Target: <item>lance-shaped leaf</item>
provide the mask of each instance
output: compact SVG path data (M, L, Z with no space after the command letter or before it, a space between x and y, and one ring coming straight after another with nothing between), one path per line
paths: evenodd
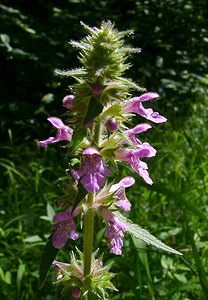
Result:
M127 85L129 88L138 90L139 91L145 91L146 89L139 86L130 79L125 78L121 77L117 77L117 80L119 80Z
M57 75L66 76L72 76L70 77L78 76L82 76L87 74L85 68L75 68L77 69L67 70L62 70L56 69L55 72Z
M87 194L88 193L85 188L84 188L82 184L79 183L78 185L78 189L76 197L73 204L72 213L78 205Z
M137 238L142 240L146 243L154 246L162 250L178 255L182 255L183 254L176 250L166 245L146 230L137 225L132 223L131 220L128 219L118 212L113 212L113 213L119 220L120 221L128 226L128 232L132 234Z
M80 128L76 129L75 129L73 133L73 137L70 143L70 148L71 152L78 147L85 137L87 133L87 128L83 128L79 129Z
M98 100L94 97L91 97L88 107L87 113L85 117L84 124L86 124L94 118L98 116L102 111L103 109L103 105L97 101Z
M39 282L39 288L40 290L43 286L45 282L47 276L49 272L51 266L59 250L60 249L55 248L52 243L52 235L51 235L48 240L43 250L40 262Z

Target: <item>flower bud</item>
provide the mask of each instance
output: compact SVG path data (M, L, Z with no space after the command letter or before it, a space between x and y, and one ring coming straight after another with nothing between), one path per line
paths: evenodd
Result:
M92 89L92 93L95 95L99 95L102 91L102 87L99 85L97 84L93 86Z
M118 125L117 121L114 119L110 119L108 120L106 125L109 131L111 132L117 130L119 126Z
M72 101L75 97L72 95L68 95L64 97L63 100L63 106L68 109L72 109L73 107Z
M75 300L76 299L80 298L81 294L81 291L79 287L74 287L76 288L73 288L72 292L72 296Z

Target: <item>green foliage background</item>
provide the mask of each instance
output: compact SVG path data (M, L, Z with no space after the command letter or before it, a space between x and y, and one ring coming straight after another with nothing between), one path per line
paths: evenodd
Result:
M67 184L67 160L64 149L53 146L44 151L38 148L36 141L48 136L48 125L45 118L63 114L61 100L66 94L70 80L55 76L54 69L70 69L78 66L77 53L67 44L70 39L78 40L85 35L80 25L80 20L92 26L99 25L102 20L111 19L119 30L133 29L135 34L128 37L127 43L142 48L142 52L131 57L132 66L127 75L150 91L158 92L161 96L160 100L155 104L160 112L168 117L168 123L157 127L144 137L158 149L158 155L149 162L151 175L155 183L150 190L138 177L136 186L129 191L128 196L133 205L131 217L140 225L169 245L182 252L184 256L180 258L163 253L134 240L130 236L126 238L123 256L115 259L113 271L118 273L114 282L120 292L110 299L207 299L208 295L208 234L207 230L208 174L207 168L208 122L207 72L208 54L207 20L208 12L206 0L150 0L104 1L97 0L27 1L2 1L0 5L0 111L1 115L0 130L1 135L0 150L0 237L0 278L1 284L0 299L35 299L55 300L61 295L56 285L51 284L55 278L54 271L50 275L43 290L38 290L38 276L39 262L42 248L52 228L52 219L63 194L62 190ZM95 238L96 246L107 250L101 227ZM61 252L59 259L68 260L67 250ZM131 173L130 169L122 168L120 176ZM110 261L113 257L105 253L105 259ZM69 244L69 248L74 249L74 244Z

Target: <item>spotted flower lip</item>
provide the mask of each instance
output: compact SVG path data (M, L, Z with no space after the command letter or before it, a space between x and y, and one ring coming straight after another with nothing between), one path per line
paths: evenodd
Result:
M64 247L69 237L73 240L76 240L78 237L78 235L76 231L74 222L73 217L70 209L65 210L67 211L61 212L55 215L54 219L57 223L54 225L55 231L53 235L53 239L52 242L54 247L60 249Z
M109 191L109 193L114 193L114 196L112 196L118 200L118 206L122 209L126 211L130 211L131 207L131 204L127 198L125 192L125 188L132 186L135 182L135 180L133 177L130 176L124 177L121 181L116 184L112 185Z
M107 237L108 241L108 246L110 250L110 252L116 255L121 255L122 253L123 241L124 233L128 231L128 226L117 219L110 210L104 207L101 210L101 215L104 219L107 222L108 226L106 230L105 235Z
M54 127L58 129L57 135L54 137L49 137L48 139L41 141L39 141L39 145L42 147L44 147L48 145L49 144L54 143L65 140L66 141L71 141L73 130L68 126L63 123L62 120L56 117L50 117L46 119L54 126L52 127Z
M85 189L89 192L95 192L99 191L102 186L105 182L105 178L103 175L109 176L110 172L104 164L102 160L102 158L98 150L94 147L89 147L83 151L83 162L79 170L72 170L72 175L75 180L79 180L81 178L80 182L81 182Z
M151 150L147 148L149 147L141 149L136 150L134 149L132 149L123 148L117 149L114 153L116 158L123 161L127 162L136 172L137 174L143 178L145 182L151 185L153 184L153 182L149 175L148 171L148 167L146 163L140 160L141 157L152 157Z
M155 123L162 123L167 121L168 120L157 112L155 112L150 108L145 109L143 105L142 106L142 102L150 101L154 99L159 97L159 95L157 93L149 92L138 97L134 97L124 102L124 107L123 111L127 113L136 113L149 120Z

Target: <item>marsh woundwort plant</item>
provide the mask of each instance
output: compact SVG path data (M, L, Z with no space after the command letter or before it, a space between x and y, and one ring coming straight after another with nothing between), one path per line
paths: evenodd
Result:
M122 214L122 211L128 212L131 208L131 204L125 195L125 189L135 184L134 177L128 176L120 179L118 183L113 182L113 173L118 172L117 163L127 164L149 185L154 184L148 172L148 164L142 160L156 155L156 150L148 143L142 141L136 136L152 128L151 123L166 123L166 118L147 106L160 96L154 92L145 92L136 84L122 75L131 66L126 61L130 53L138 53L139 49L124 46L124 37L132 32L128 31L118 32L110 21L102 23L100 28L95 27L91 28L81 22L88 35L80 41L71 41L71 45L79 49L79 60L83 67L67 71L56 71L61 75L74 77L75 82L70 88L71 93L63 98L63 105L66 109L65 122L56 117L49 117L48 120L57 131L55 136L39 142L40 147L45 147L50 144L60 142L66 143L70 172L69 186L71 205L66 201L64 210L55 215L54 219L55 223L53 233L45 248L43 256L47 259L47 251L50 250L48 268L52 262L58 272L57 280L63 284L65 290L69 289L73 299L108 299L108 290L117 290L111 282L113 275L109 270L111 265L103 265L103 256L98 257L98 251L93 252L94 218L96 214L102 221L105 227L105 235L110 252L115 255L121 255L124 235L128 232L138 238L159 248L176 254L180 253L164 244L148 232L132 222ZM74 240L78 239L78 233L75 226L75 220L78 216L82 216L84 225L83 232L84 238L83 249L71 253L71 259L69 263L65 263L54 260L58 250L66 245L68 238ZM135 114L145 119L145 123L139 124L132 128L128 127ZM48 270L43 269L41 273L43 278ZM132 91L140 94L132 98Z

